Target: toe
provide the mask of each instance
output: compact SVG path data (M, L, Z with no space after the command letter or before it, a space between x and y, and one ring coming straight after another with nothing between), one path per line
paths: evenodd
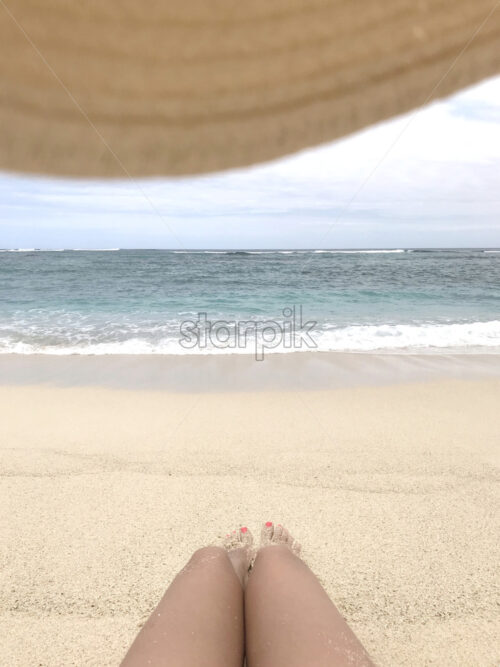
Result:
M274 526L272 522L268 521L262 526L261 535L261 543L266 544L272 542L273 538L274 530Z
M246 546L252 546L253 542L253 536L252 534L246 526L244 526L240 528L239 533L239 537L242 543Z
M281 524L277 524L274 529L273 540L275 542L285 542L286 540L286 536L287 532Z
M246 526L233 531L227 535L223 541L223 545L226 550L231 551L237 549L247 549L251 547L253 543L253 537L251 533Z
M287 547L293 553L298 556L300 555L301 545L296 541L285 527L280 524L275 525L271 522L268 522L263 525L261 535L261 547L276 545L282 545Z

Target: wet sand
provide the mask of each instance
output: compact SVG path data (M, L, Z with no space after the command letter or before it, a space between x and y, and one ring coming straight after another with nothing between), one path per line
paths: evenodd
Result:
M3 630L0 663L11 665L117 665L139 627L191 552L243 522L257 534L259 523L268 519L286 523L304 546L304 556L379 665L497 665L499 634L498 596L498 475L500 373L498 357L412 359L387 355L339 355L307 360L305 355L274 355L271 367L248 360L188 360L184 365L163 359L34 358L0 358L0 441L1 623Z
M22 385L45 384L63 387L84 386L102 386L111 388L161 390L180 392L216 392L278 390L318 390L370 385L375 386L444 379L471 379L500 378L500 354L417 354L303 352L294 354L268 354L263 361L256 361L252 355L243 354L213 355L114 355L97 356L73 355L69 356L35 355L0 355L0 385Z

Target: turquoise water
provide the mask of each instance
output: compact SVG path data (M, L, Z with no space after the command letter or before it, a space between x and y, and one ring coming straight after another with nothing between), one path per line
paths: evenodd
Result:
M500 251L484 250L308 251L167 251L145 250L95 251L1 251L0 255L0 352L69 354L162 353L249 352L236 335L238 321L255 322L255 330L248 326L245 341L250 348L267 321L269 348L279 352L298 348L276 335L291 325L293 308L296 322L301 308L303 321L312 321L307 345L302 337L302 350L312 342L314 349L360 351L498 351L500 347ZM203 313L203 327L213 324L208 337L200 334L199 313Z

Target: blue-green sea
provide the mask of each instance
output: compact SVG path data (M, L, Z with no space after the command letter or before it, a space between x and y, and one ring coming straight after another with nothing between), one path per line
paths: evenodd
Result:
M405 249L375 250L194 250L39 251L23 249L0 251L0 353L93 354L179 354L251 352L257 336L262 334L270 351L305 350L429 352L437 351L500 352L500 251L491 249L435 250ZM307 336L296 331L306 322ZM245 335L235 333L242 322Z

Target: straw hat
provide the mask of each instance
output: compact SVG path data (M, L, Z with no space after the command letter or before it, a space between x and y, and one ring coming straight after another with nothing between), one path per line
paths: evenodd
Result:
M84 176L110 176L199 173L263 161L344 135L500 72L500 13L494 0L169 0L0 0L0 41L3 46L0 67L0 169Z

